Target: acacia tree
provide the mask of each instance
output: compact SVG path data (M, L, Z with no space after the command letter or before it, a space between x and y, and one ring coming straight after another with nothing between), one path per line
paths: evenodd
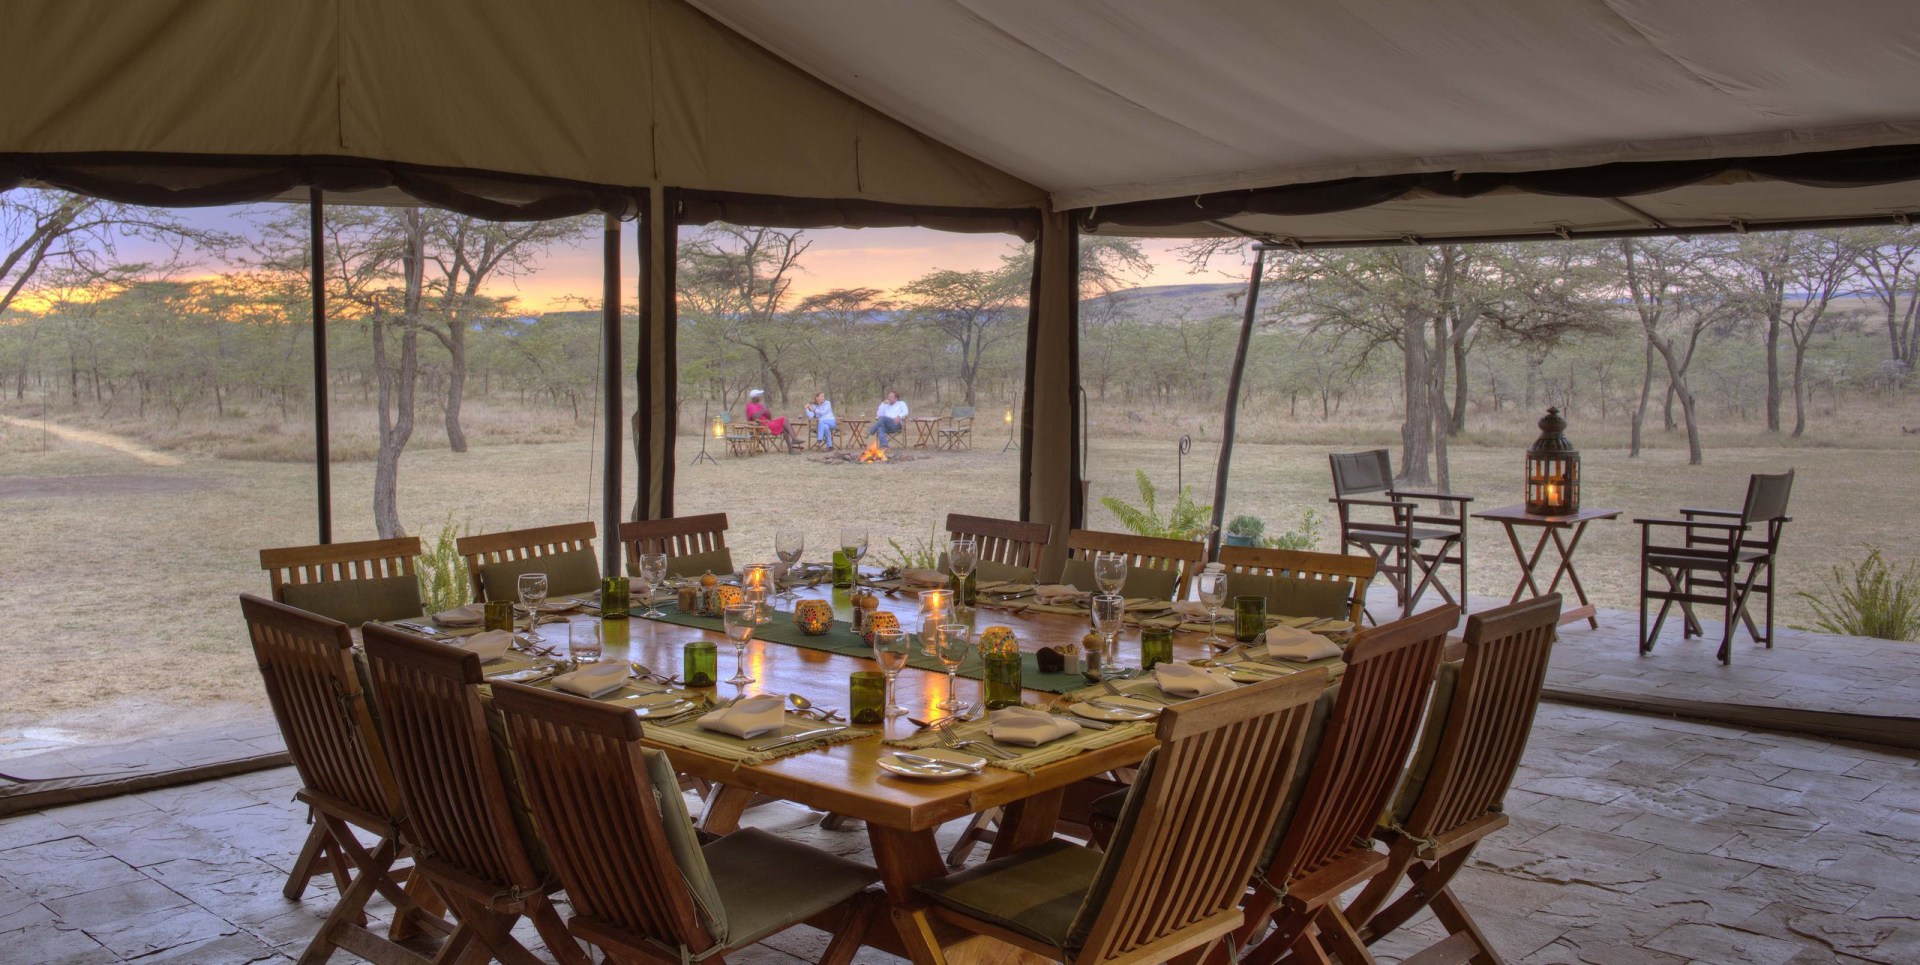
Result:
M1791 287L1799 294L1798 300L1788 306L1783 317L1792 348L1792 385L1795 419L1791 436L1802 437L1806 427L1806 407L1809 391L1805 381L1806 355L1809 344L1825 319L1835 298L1848 293L1855 279L1862 246L1857 236L1836 232L1798 232L1788 267Z
M1882 309L1890 348L1890 359L1909 372L1920 364L1920 324L1916 324L1916 309L1920 307L1920 230L1908 227L1857 229L1850 233L1858 249L1858 274L1863 291L1873 297Z
M935 269L904 285L899 292L913 303L915 317L944 335L958 352L957 371L967 405L976 405L981 362L994 344L1015 334L1018 326L1011 324L1016 318L1024 320L1023 307L1031 272L1021 270L1023 261L1030 265L1030 260L1013 255L1003 257L1001 268L990 270Z
M1714 326L1727 324L1737 313L1740 301L1727 288L1726 280L1715 268L1714 250L1699 242L1687 239L1628 238L1617 242L1618 267L1626 283L1629 299L1645 340L1644 368L1639 401L1632 420L1630 457L1637 457L1642 449L1644 421L1654 379L1656 355L1665 367L1669 397L1679 403L1686 427L1690 465L1700 465L1704 462L1695 395L1687 383L1687 375L1702 336Z
M808 334L806 325L795 325L782 313L799 261L811 244L804 232L718 223L703 228L692 238L679 244L675 279L682 311L712 330L720 339L746 350L758 361L761 383L774 389L782 405L789 404L788 359L799 353Z

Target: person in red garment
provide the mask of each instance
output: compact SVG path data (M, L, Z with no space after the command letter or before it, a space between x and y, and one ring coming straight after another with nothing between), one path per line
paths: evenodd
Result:
M787 420L783 417L774 417L771 412L763 403L765 392L760 389L752 389L749 394L749 401L745 409L747 421L763 425L769 433L782 441L791 452L794 447L793 441L787 434Z

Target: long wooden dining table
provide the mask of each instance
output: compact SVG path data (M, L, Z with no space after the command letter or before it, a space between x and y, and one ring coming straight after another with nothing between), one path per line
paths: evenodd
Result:
M891 751L880 739L913 735L917 727L905 717L862 727L882 732L881 736L821 748L750 766L676 746L658 744L680 771L713 783L701 826L722 835L736 828L747 807L763 795L864 822L886 893L894 930L875 929L867 943L922 963L1041 961L1028 953L983 939L966 940L928 915L912 886L948 872L934 836L942 824L997 806L1005 808L989 856L1009 855L1051 840L1069 788L1078 782L1139 763L1155 743L1150 735L1092 749L1026 773L990 766L977 775L938 783L902 779L880 769L875 761ZM850 673L879 668L869 659L756 640L748 646L746 669L756 682L745 687L746 693L803 694L820 707L846 709ZM703 639L718 643L720 676L731 676L733 649L722 633L637 616L627 621L628 641L604 640L605 659L626 659L668 675L679 674L684 644ZM1014 613L983 607L977 609L975 627L1008 626L1029 653L1042 646L1076 645L1088 628L1087 617L1052 613ZM924 721L942 715L934 706L947 697L945 676L908 667L899 674L897 700ZM879 594L882 608L896 613L905 628L917 625L918 599L911 591ZM1200 632L1175 633L1175 659L1186 660L1213 655ZM1139 667L1138 631L1123 634L1120 663ZM980 701L982 682L962 677L956 685L962 700ZM564 622L542 625L544 639L564 648L568 628ZM801 597L834 599L831 587L801 588ZM1059 695L1028 690L1028 703L1045 704L1059 699ZM722 682L718 696L733 696L734 687ZM847 617L842 590L835 615ZM782 608L771 619L789 621L792 614Z

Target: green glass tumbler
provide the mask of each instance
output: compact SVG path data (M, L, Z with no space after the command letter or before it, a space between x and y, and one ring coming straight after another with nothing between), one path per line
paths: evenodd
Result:
M1262 638L1267 628L1267 599L1263 596L1238 596L1234 602L1235 640L1240 643L1251 643Z
M1016 641L1009 635L1004 639L983 642L980 649L982 657L986 707L991 710L1020 706L1022 702L1022 657Z
M878 671L859 671L849 675L849 709L850 721L855 724L879 724L884 722L885 696L885 674Z
M693 641L683 647L683 668L682 679L686 687L700 688L713 687L717 679L718 655L717 645L709 641Z
M1141 657L1143 671L1151 671L1158 663L1173 663L1173 630L1167 627L1147 627L1141 631Z
M623 575L603 578L600 593L600 604L601 616L606 619L626 619L630 614L630 590L629 579Z
M497 600L484 603L483 630L503 630L509 632L514 632L514 614L512 601L507 600Z
M832 554L832 584L838 588L848 588L853 585L855 576L855 568L853 563L843 550L835 549Z

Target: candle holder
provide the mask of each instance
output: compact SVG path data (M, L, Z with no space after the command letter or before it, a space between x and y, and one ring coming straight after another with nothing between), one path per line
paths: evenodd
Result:
M1546 415L1537 423L1542 433L1528 450L1525 459L1525 509L1528 514L1546 516L1566 516L1579 512L1580 456L1564 433L1568 423L1557 408L1549 408Z
M1022 657L1016 638L1009 627L995 626L986 629L980 638L979 649L983 663L983 674L986 705L991 710L1022 705Z

